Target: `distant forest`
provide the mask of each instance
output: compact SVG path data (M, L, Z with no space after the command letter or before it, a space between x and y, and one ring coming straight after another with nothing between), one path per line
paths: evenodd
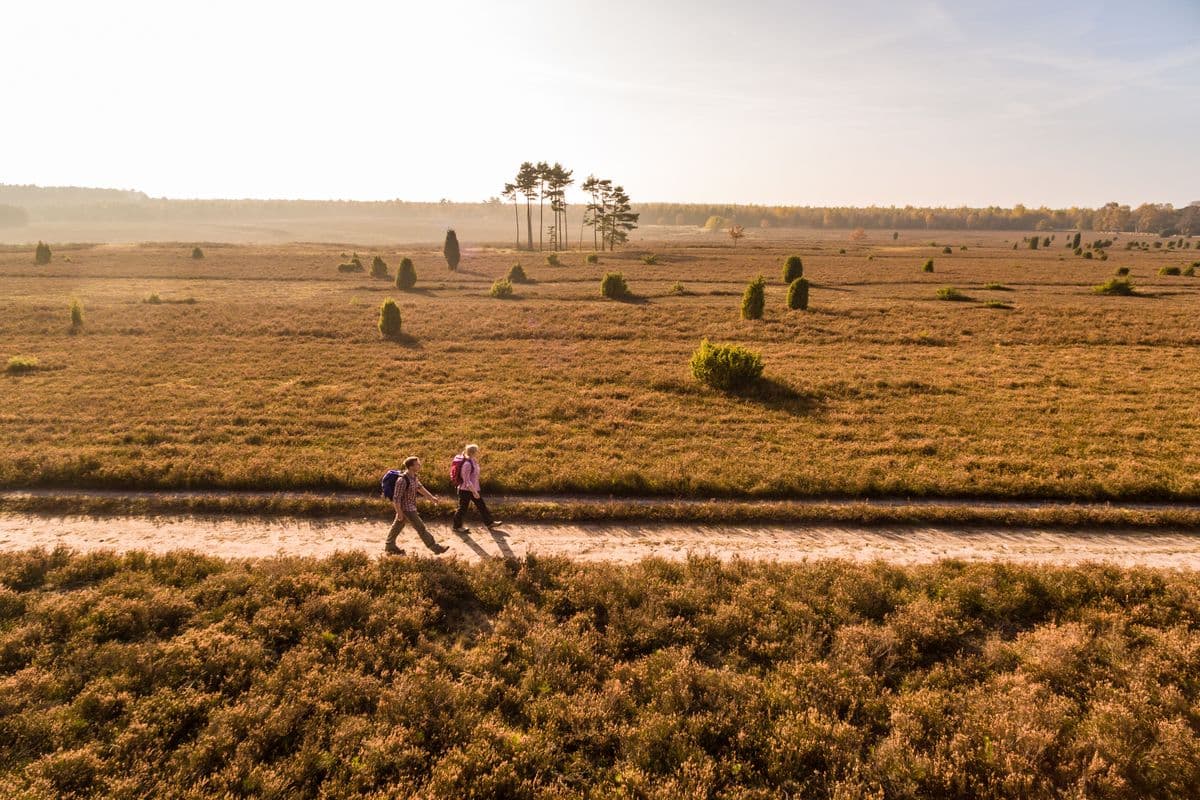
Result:
M1019 205L1012 208L826 207L660 203L633 204L644 225L691 226L715 229L737 224L752 228L870 229L1065 230L1123 231L1167 235L1200 235L1200 200L1180 209L1168 204L1144 204L1134 208L1112 202L1100 208L1034 209ZM187 200L152 198L138 191L65 187L0 185L0 227L14 228L36 223L57 222L199 222L231 219L256 220L343 218L406 221L433 221L449 225L479 222L514 227L512 207L497 197L482 203L379 201L236 200Z

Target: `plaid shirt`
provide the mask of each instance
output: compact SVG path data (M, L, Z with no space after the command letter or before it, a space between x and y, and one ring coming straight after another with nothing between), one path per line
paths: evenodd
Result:
M424 487L415 476L408 475L407 471L403 471L397 481L395 491L396 502L404 512L417 512L416 501L419 489Z

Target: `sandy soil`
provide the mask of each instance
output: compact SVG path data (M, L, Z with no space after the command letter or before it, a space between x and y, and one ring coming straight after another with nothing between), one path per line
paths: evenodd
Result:
M1181 531L1066 531L1000 528L959 530L951 527L902 527L870 528L792 525L712 526L613 523L593 524L524 523L511 525L506 536L477 527L465 535L453 534L445 524L430 525L435 536L452 548L443 558L522 557L528 553L563 556L589 561L628 562L651 556L679 559L693 553L720 557L790 561L831 558L867 561L878 559L903 564L928 562L946 558L1065 564L1100 561L1124 565L1200 569L1200 534ZM380 552L388 524L383 520L318 520L176 516L104 518L0 514L0 551L63 545L81 551L107 549L161 551L186 549L228 557L257 557L281 554L321 556L340 551ZM409 529L399 543L413 556L432 557Z

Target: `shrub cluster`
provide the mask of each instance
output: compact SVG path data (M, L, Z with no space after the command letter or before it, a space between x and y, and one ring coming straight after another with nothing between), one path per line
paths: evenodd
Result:
M748 320L758 320L762 319L765 307L765 279L760 276L748 284L744 292L741 307L741 317Z
M7 797L509 797L857 797L916 798L1191 797L1200 781L1195 654L1200 644L1200 588L1192 575L1095 565L1073 568L952 562L909 568L827 561L789 565L694 558L620 566L533 558L475 564L344 554L321 560L225 561L197 554L73 555L60 551L0 554L0 793Z
M629 297L629 289L626 281L622 273L618 272L612 272L604 275L601 282L600 292L603 297L619 300Z
M353 273L364 272L364 267L356 253L355 253L348 262L340 263L337 270L341 273Z
M379 331L384 338L396 338L400 336L402 327L402 321L400 309L392 298L388 298L383 301L380 310L378 325Z
M735 344L713 345L705 338L693 354L690 363L692 374L700 382L722 391L737 391L747 389L760 378L763 370L763 364L760 354Z
M8 359L5 372L9 374L22 374L35 371L39 369L39 358L31 356L13 356Z
M1098 294L1109 295L1130 296L1136 294L1134 285L1130 279L1121 277L1114 277L1102 284L1093 287L1093 291Z
M495 298L504 299L512 298L514 294L513 285L508 279L501 278L493 282L490 291L490 295Z
M412 260L407 257L403 257L400 262L396 273L395 284L396 288L405 291L411 290L415 287L417 280L417 275Z

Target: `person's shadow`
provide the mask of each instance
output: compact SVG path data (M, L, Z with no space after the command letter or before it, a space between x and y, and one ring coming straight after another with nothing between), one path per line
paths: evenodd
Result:
M487 559L493 558L493 556L480 546L471 536L469 531L451 531L479 557Z

